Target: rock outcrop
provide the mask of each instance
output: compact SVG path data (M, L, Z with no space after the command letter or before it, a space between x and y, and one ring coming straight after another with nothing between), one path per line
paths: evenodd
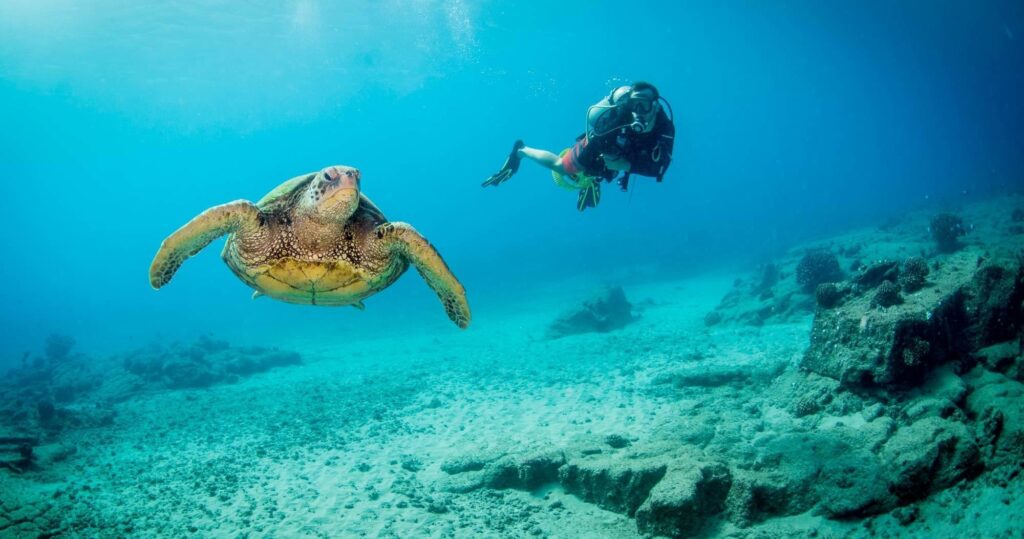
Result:
M819 310L814 321L810 345L800 365L806 370L834 378L851 387L909 387L920 383L927 372L949 361L966 363L972 351L1015 337L1021 328L1021 302L1024 298L1024 269L1017 258L1011 255L976 261L965 254L947 259L933 275L933 283L898 303L879 304L877 291L865 289L838 308ZM883 280L879 286L898 287L892 280Z
M547 331L547 338L554 339L575 334L595 332L604 333L624 327L636 319L633 313L633 307L626 297L623 288L616 286L606 288L600 295L586 301L580 306L562 315L550 325Z

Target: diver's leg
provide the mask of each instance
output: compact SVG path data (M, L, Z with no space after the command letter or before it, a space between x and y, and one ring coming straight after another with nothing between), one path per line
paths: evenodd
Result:
M549 169L563 175L568 175L562 163L562 158L554 153L544 150L525 146L519 150L519 155L532 160Z
M573 153L564 158L549 151L525 146L520 139L515 144L505 163L499 171L489 177L483 182L481 186L497 186L511 178L518 170L521 159L525 157L563 176L573 176L580 171L571 169L573 164L566 165L566 159L572 159Z

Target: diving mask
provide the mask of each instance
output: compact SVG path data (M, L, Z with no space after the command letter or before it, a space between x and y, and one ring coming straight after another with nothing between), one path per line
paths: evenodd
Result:
M654 120L654 113L658 104L654 101L646 99L635 99L630 102L631 108L632 121L629 126L634 132L639 133L646 131L651 122Z
M655 109L657 103L653 100L640 98L631 100L632 111L637 114L642 115L650 115Z

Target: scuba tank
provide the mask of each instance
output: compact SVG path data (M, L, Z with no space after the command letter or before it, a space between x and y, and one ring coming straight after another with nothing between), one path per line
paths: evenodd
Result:
M627 112L623 107L628 101L632 86L622 86L615 89L607 96L597 103L588 108L586 119L586 128L585 132L589 138L599 137L636 122L636 115L631 113L627 116Z

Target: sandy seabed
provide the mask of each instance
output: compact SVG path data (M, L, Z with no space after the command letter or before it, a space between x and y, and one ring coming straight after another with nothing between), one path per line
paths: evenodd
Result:
M495 480L495 463L510 462L513 469L534 456L556 453L630 462L677 461L682 453L736 455L779 433L852 429L866 432L877 411L854 410L844 416L794 413L789 403L801 388L797 366L808 345L814 312L761 326L706 323L706 317L734 285L734 274L625 285L640 317L618 331L544 339L545 329L555 316L593 291L591 285L555 283L528 302L507 305L504 312L478 312L471 330L454 335L422 330L395 336L338 343L293 340L280 346L300 353L304 362L213 387L143 393L113 405L117 417L108 425L65 432L59 445L71 451L24 475L0 473L2 537L482 537L613 538L642 537L630 506L600 494L569 493L564 480ZM1015 474L997 480L964 481L915 503L909 518L906 508L865 518L829 519L816 510L743 521L710 515L698 535L714 537L1024 536L1021 479Z

